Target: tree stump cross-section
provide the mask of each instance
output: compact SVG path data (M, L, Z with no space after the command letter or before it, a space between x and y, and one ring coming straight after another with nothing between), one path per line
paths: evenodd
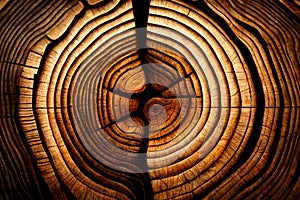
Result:
M93 0L23 1L1 0L0 5L0 83L0 199L246 199L300 199L300 61L300 3L295 0L264 1L220 0Z

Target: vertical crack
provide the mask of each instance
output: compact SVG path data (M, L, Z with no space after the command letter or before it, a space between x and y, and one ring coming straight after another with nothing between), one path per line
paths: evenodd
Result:
M143 64L147 63L146 58L146 53L147 27L148 16L149 14L150 0L132 0L132 4L133 8L134 18L136 29L137 46L139 54L139 57L142 63ZM140 154L137 159L138 159L137 162L142 162L139 164L143 164L143 169L148 169L147 162L147 155L149 140L149 127L147 126L149 122L147 120L143 120L145 124L145 127L142 141L141 145ZM141 174L142 176L143 181L144 185L144 199L153 199L154 195L150 177L148 172L146 172ZM147 75L147 73L144 68L144 70L146 79L150 79ZM145 80L148 81L150 80Z

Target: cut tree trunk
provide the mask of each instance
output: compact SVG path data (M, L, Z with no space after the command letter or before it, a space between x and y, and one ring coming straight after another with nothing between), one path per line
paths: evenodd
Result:
M0 199L246 199L300 199L300 56L300 6L297 0L266 1L218 0L191 1L167 0L141 0L19 1L1 0L0 5L0 189Z

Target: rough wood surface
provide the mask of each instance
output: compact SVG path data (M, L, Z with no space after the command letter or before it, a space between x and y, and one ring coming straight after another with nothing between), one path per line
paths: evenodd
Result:
M154 0L112 0L50 1L14 1L5 0L0 3L0 199L300 199L300 61L300 9L298 1L286 0L275 1L209 0L200 1Z

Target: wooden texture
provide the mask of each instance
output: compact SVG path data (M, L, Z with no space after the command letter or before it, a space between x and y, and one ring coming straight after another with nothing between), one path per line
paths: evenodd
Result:
M300 42L299 2L290 0L273 1L211 0L198 1L140 0L129 1L124 0L40 1L0 1L0 199L300 199L300 56Z

